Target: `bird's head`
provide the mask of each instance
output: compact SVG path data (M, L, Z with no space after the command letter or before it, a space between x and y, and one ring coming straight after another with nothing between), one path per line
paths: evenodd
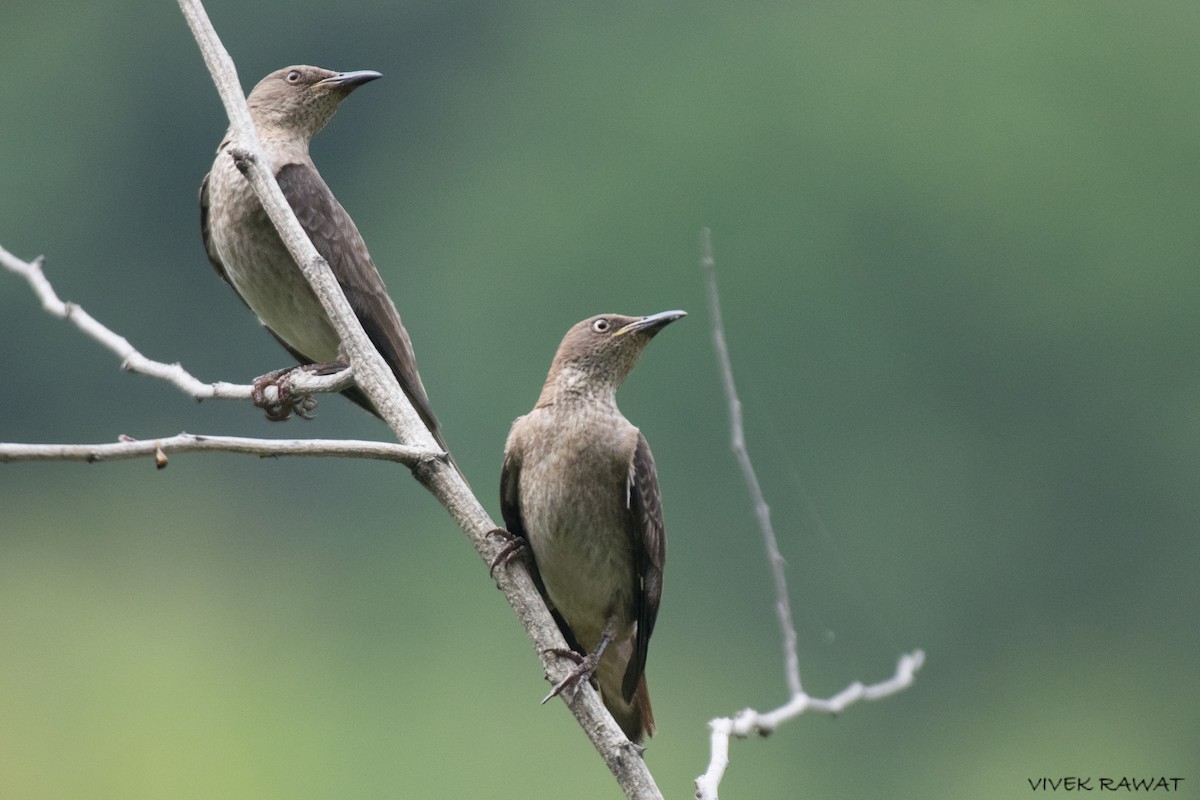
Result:
M253 119L263 136L277 135L298 136L306 141L325 126L336 111L341 101L360 85L383 76L378 72L367 70L348 72L336 72L312 66L295 65L272 72L260 81L247 98Z
M686 315L685 311L673 310L642 317L635 317L612 314L597 315L579 322L568 331L558 348L547 383L557 380L562 389L580 388L615 391L630 373L647 344L666 325Z

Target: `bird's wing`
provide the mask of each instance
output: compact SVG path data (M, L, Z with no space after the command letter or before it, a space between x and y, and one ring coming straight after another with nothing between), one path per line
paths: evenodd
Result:
M506 448L501 472L500 491L501 512L507 530L512 534L528 542L528 536L524 526L520 508L519 486L520 478L521 460L512 444L512 436Z
M666 555L666 539L662 514L660 490L653 456L645 437L639 431L627 479L627 529L635 562L635 614L637 629L634 654L630 661L623 680L622 691L627 701L632 699L645 668L648 646L658 614L662 590L662 578Z
M390 367L421 417L435 437L439 437L438 425L419 375L411 342L385 286L353 221L316 170L311 164L291 163L281 167L276 175L279 186L316 249L329 264L368 336Z

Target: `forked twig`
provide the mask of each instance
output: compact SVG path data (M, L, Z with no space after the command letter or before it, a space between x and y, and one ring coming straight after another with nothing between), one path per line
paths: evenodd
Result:
M811 710L835 714L859 699L876 699L899 692L911 684L924 659L924 653L919 650L901 657L893 678L870 686L855 682L831 699L813 698L803 691L800 676L796 634L791 612L783 560L770 518L770 513L745 443L741 403L736 390L721 313L710 229L702 230L702 265L708 282L713 340L731 418L732 448L750 493L761 532L771 565L775 588L776 612L784 648L785 669L790 698L788 702L773 711L761 713L747 708L731 718L724 717L711 720L710 762L705 773L696 779L696 800L718 800L718 787L729 764L729 741L732 736L743 738L754 732L767 734L783 722Z
M196 378L178 363L167 363L147 358L126 339L97 320L78 304L62 300L44 274L42 256L27 262L15 256L0 246L0 265L25 279L38 298L43 309L52 316L69 321L84 334L96 341L121 359L121 367L128 371L167 381L198 401L212 398L245 400L251 399L254 386L224 382L206 383ZM348 369L329 375L318 375L297 371L288 376L293 394L305 395L338 392L348 387L353 381L353 372ZM275 387L268 387L267 392L275 392Z

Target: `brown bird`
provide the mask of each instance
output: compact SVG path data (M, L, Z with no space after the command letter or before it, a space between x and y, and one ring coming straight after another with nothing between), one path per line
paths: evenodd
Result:
M502 514L510 533L527 543L533 553L535 579L565 638L577 652L578 666L551 692L550 697L595 675L603 701L628 738L636 744L655 731L654 719L644 673L648 646L659 608L666 548L658 481L653 457L645 438L617 409L615 394L653 336L669 323L685 315L684 311L670 311L639 318L604 313L575 324L561 341L535 409L514 421L506 444L501 479Z
M269 164L288 202L319 253L326 259L372 343L384 358L420 416L443 448L438 426L418 372L410 339L356 225L322 178L309 155L309 140L328 123L342 101L357 87L382 76L375 71L335 72L311 66L291 66L273 72L260 81L246 100ZM273 336L302 364L328 373L348 363L340 340L323 308L281 240L252 189L226 151L232 141L230 131L218 148L215 163L200 188L201 226L206 251L218 274L227 281ZM365 395L355 387L343 392L352 400L375 414ZM290 407L268 409L269 417L283 419L290 415ZM260 382L274 378L274 374L255 381L261 392Z

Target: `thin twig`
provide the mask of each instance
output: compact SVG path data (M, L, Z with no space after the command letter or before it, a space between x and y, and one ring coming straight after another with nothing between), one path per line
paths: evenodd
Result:
M121 359L121 367L128 371L167 381L185 393L199 400L215 398L245 400L252 398L253 385L222 382L206 383L194 377L178 363L166 363L147 358L127 340L91 316L82 306L61 300L44 273L42 256L26 263L0 246L0 265L25 279L48 314L72 323L83 333L99 343ZM299 371L289 374L289 387L295 395L338 392L348 387L353 381L353 370L347 369L334 374L318 375ZM267 387L269 401L274 387Z
M702 266L707 274L712 322L712 335L725 393L730 412L732 438L731 445L750 493L771 566L775 589L776 612L783 642L786 677L791 696L802 693L797 650L797 639L790 608L790 602L785 573L785 562L781 554L770 518L770 513L745 443L741 403L737 393L723 327L710 230L705 228L702 233Z
M414 469L423 462L443 457L440 451L390 443L358 440L284 439L269 439L191 434L184 432L177 435L155 439L138 440L123 436L118 442L93 444L38 444L0 443L0 463L24 461L82 461L90 463L151 457L159 458L158 468L165 466L165 456L176 453L215 452L251 455L262 457L346 457L392 461Z
M696 779L696 800L718 800L718 787L729 764L729 743L731 737L745 738L754 733L766 736L774 731L779 725L808 711L820 712L835 715L841 713L846 707L859 700L875 700L900 692L912 684L916 673L924 662L924 653L919 649L900 658L894 675L890 679L868 686L856 681L834 697L826 699L813 698L802 692L796 694L782 707L763 713L747 708L731 718L724 717L711 720L709 724L712 732L710 739L711 753L710 762L705 773Z
M734 381L721 313L710 229L702 230L701 266L706 273L710 297L712 335L731 420L731 445L750 493L764 542L771 564L775 587L776 612L783 642L785 667L790 699L783 706L764 714L748 708L732 718L724 717L711 720L710 762L705 772L695 782L697 800L718 800L718 787L729 764L729 742L732 735L743 739L751 733L768 734L783 722L810 711L838 714L847 706L861 699L876 699L896 693L911 685L915 673L924 662L924 653L918 650L900 657L895 675L890 679L868 687L857 681L832 698L820 699L811 697L803 691L800 676L796 634L790 608L790 599L784 572L785 566L771 522L769 508L765 500L745 443L741 404Z

